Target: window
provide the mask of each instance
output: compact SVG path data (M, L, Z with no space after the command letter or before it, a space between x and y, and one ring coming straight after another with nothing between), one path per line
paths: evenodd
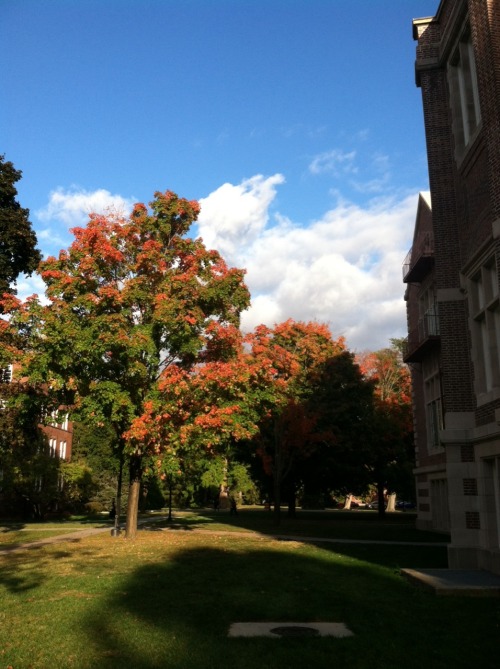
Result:
M439 433L443 428L443 416L441 396L441 382L439 364L439 359L437 355L434 355L423 362L422 369L424 380L424 391L426 414L427 439L428 453L441 447Z
M472 140L481 120L477 80L474 55L470 31L466 30L460 40L450 61L448 73L450 92L450 100L453 118L453 129L457 151L459 156Z
M50 438L49 443L49 453L51 457L55 457L56 453L57 445L57 440L54 438Z
M1 368L0 369L0 383L11 383L12 381L12 365L8 365L8 366Z
M436 300L435 284L432 284L421 293L419 300L419 340L422 341L426 339L430 336L439 336L440 330L438 304Z
M65 441L60 441L59 450L59 456L61 459L65 459L66 458L66 454L67 442Z
M495 258L491 258L468 282L471 323L471 331L473 343L473 356L477 393L484 393L500 386L500 311L498 278Z

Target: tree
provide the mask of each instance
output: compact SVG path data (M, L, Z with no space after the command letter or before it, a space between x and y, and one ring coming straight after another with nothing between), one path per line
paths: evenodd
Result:
M288 320L272 329L261 325L248 338L252 357L267 374L263 380L268 389L269 396L261 415L258 435L254 441L263 461L264 466L273 477L274 515L275 524L279 524L281 497L284 484L288 485L289 513L294 513L297 472L303 461L309 457L324 437L318 426L318 415L312 399L313 391L321 365L331 358L345 350L344 338L334 340L327 326L316 323L305 323Z
M42 519L51 507L55 507L60 499L59 478L59 460L50 455L48 441L40 426L44 395L42 389L16 382L0 384L1 405L0 410L0 470L2 471L1 492L3 512L9 514Z
M372 421L370 447L367 457L367 465L371 471L372 480L377 486L378 505L379 515L384 515L385 511L384 493L386 489L394 493L400 487L408 488L409 473L413 484L411 469L413 462L413 425L411 399L411 382L409 370L402 361L401 352L398 340L393 340L392 347L359 356L359 363L365 375L374 385L374 403Z
M355 359L355 355L347 350L343 350L325 361L319 366L314 379L312 398L318 417L318 427L325 436L305 464L302 473L305 494L310 497L316 494L325 495L333 490L341 492L361 494L369 481L366 465L366 445L371 441L371 425L373 410L373 383L365 378Z
M41 259L40 251L36 248L37 240L29 219L29 210L22 208L16 199L17 191L14 184L21 179L22 172L15 169L11 161L6 161L4 155L0 155L0 294L14 291L11 285L22 271L30 275L37 267Z
M36 297L10 304L12 317L9 326L24 338L25 370L29 377L43 383L88 424L110 425L115 433L119 451L127 459L130 478L126 533L132 539L136 534L140 482L144 471L167 447L149 419L159 395L160 384L176 381L166 371L172 366L185 373L196 365L231 358L241 313L249 305L249 293L243 282L243 271L229 268L217 252L206 249L200 239L194 240L184 236L199 214L199 205L168 191L156 194L149 208L137 203L129 217L91 215L86 227L73 229L75 240L67 251L61 251L58 258L50 257L41 264L41 275L47 286L48 305L42 305Z
M73 433L71 462L62 464L63 477L65 482L64 491L64 498L76 509L83 504L87 509L95 511L103 511L111 509L113 499L116 500L119 483L121 462L119 447L114 430L107 423L99 427L92 423L88 425L74 421L73 426ZM79 470L82 475L78 475Z
M170 487L176 477L171 474L177 467L186 479L195 477L205 488L214 487L220 491L222 486L248 484L234 456L237 443L251 438L259 428L259 421L266 392L261 380L262 368L243 350L241 336L237 330L233 332L233 357L221 361L207 360L186 370L174 363L164 370L158 383L158 393L148 404L144 414L133 421L127 436L132 442L145 444L144 439L149 440L151 450L155 450L155 444L164 444L154 464Z

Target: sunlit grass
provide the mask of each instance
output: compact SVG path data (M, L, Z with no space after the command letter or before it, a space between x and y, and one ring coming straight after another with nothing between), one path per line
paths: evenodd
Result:
M65 534L72 533L84 529L88 529L107 526L111 524L104 519L100 520L76 519L68 519L70 520L51 522L25 522L0 520L0 547L6 545L27 543Z

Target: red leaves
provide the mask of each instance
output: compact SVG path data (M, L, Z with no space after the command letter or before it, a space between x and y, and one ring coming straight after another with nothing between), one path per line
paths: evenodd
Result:
M0 299L0 303L1 313L7 314L17 310L21 307L22 303L17 297L10 293L3 293Z
M114 213L104 216L91 214L87 226L73 229L74 240L68 250L46 260L41 268L51 303L45 306L24 305L10 295L4 298L4 311L17 309L16 324L25 328L32 351L41 350L43 355L32 355L33 368L40 377L57 379L58 388L68 387L70 377L75 404L92 395L97 405L107 384L114 384L123 395L123 408L108 399L101 401L100 421L107 412L118 411L128 450L138 453L155 453L176 444L213 444L231 434L235 436L250 433L237 418L242 389L231 385L235 373L219 376L210 366L218 360L230 360L241 345L238 313L249 305L249 294L243 282L244 271L228 267L216 251L206 249L201 240L188 239L185 234L200 212L199 204L167 191L156 195L148 207L138 202L128 218ZM203 403L210 407L208 412L199 412ZM219 393L226 393L221 403Z

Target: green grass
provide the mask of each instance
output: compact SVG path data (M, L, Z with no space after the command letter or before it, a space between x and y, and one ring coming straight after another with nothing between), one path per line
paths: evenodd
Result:
M266 535L271 520L257 512L242 513L235 519L223 514L191 514L177 519L173 530L141 530L135 542L102 533L71 544L65 542L0 557L0 668L27 669L69 668L132 669L218 669L225 667L240 669L319 669L339 666L362 669L403 665L407 669L480 666L484 669L498 667L500 600L455 597L441 598L408 584L400 575L400 567L446 566L446 549L439 546L400 546L279 541ZM227 632L231 621L329 621L346 623L356 636L346 639L228 639ZM357 528L357 539L376 532L377 521L344 519L337 521L325 518L321 521L304 517L304 526L338 532L339 528L326 527L334 522ZM237 535L234 530L254 524L260 526L261 534ZM412 524L404 522L401 531L408 536ZM212 533L188 531L204 527ZM386 523L379 528L382 535L387 531Z
M27 543L65 534L84 529L89 529L93 527L103 527L111 524L105 520L101 520L81 518L69 518L71 519L51 522L31 522L5 521L0 519L0 547L7 545Z

